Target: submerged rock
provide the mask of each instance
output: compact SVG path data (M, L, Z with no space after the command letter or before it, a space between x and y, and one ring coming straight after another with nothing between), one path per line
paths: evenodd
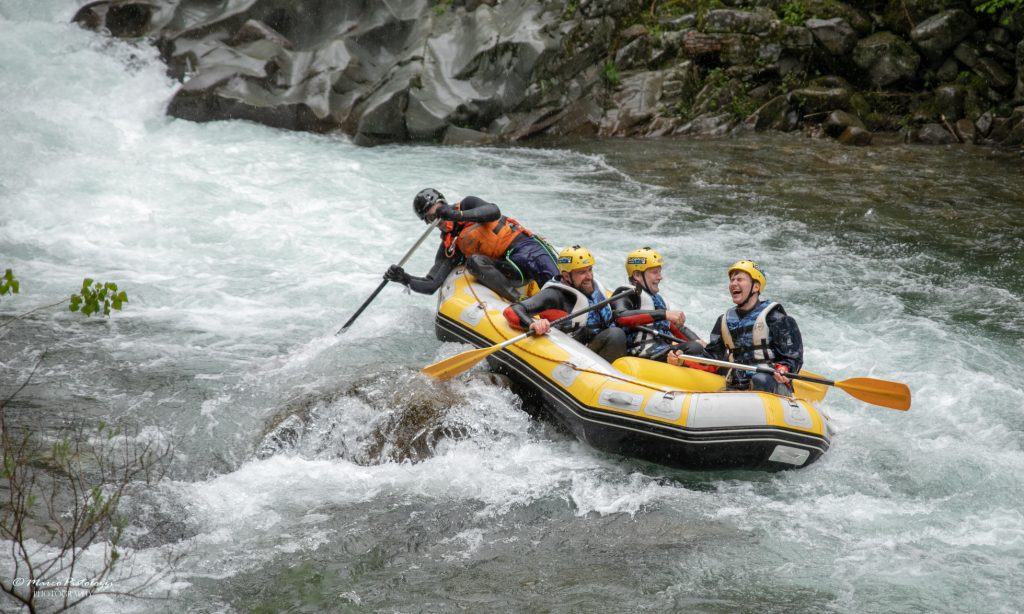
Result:
M369 465L390 462L418 462L434 456L437 448L443 442L470 437L471 428L449 415L450 409L467 401L448 384L426 385L422 376L416 372L404 372L380 374L357 381L345 390L307 395L284 406L270 422L256 447L255 456L262 460L278 454L297 454L318 458L342 458L356 463ZM491 385L508 387L508 380L499 375L484 372L476 377Z

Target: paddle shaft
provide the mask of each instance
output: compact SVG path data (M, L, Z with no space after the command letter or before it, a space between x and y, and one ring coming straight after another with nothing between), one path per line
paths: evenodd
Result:
M448 379L466 371L488 356L508 346L523 340L534 334L531 330L525 333L488 347L466 351L423 368L421 371L427 375L436 379ZM550 323L555 326L564 322L601 308L618 299L629 295L634 290L627 290L609 298L557 319Z
M385 278L373 292L342 327L337 331L336 335L346 331L390 281ZM397 266L402 267L408 260L416 250L426 239L440 221L440 219L436 219L429 224L427 229L416 242L399 261Z
M590 312L604 307L612 302L635 292L634 290L627 290L616 294L604 300L572 313L568 314L550 322L551 327L553 328L562 323ZM495 351L518 342L532 335L532 331L527 332L516 337L509 339L494 346Z
M777 372L770 367L760 366L754 366L713 359L682 354L681 358L721 367L737 369L752 372L771 374ZM784 377L833 386L835 385L835 381L790 373L784 373ZM680 342L681 340L652 328L644 326L639 326L636 328L655 335L666 340Z

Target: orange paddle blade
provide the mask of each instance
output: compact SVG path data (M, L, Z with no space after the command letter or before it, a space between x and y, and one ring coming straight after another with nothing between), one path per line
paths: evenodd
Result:
M501 349L503 345L499 344L485 348L469 350L427 366L421 369L422 373L439 380L448 380L468 370L491 354Z
M852 396L866 402L876 405L904 411L909 409L911 405L911 394L907 385L902 383L864 377L856 377L835 382L835 386L841 388Z
M818 402L824 399L829 389L828 385L820 383L803 380L794 379L792 380L794 389L794 396L810 402ZM798 375L808 376L819 379L825 379L825 377L802 368Z

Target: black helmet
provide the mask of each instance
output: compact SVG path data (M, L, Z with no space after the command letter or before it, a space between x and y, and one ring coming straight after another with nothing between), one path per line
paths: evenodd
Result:
M426 218L427 211L437 202L446 202L444 196L439 192L432 188L427 188L422 190L415 196L413 204L414 210L417 215L421 220L428 221Z

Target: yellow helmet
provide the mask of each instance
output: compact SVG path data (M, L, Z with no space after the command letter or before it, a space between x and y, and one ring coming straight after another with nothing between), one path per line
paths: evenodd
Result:
M627 256L625 266L628 278L632 278L633 273L637 271L643 272L651 268L663 266L664 263L661 254L649 247L643 247L630 252Z
M760 292L764 292L766 285L766 280L765 276L757 264L749 260L740 260L733 264L728 270L728 275L730 278L734 271L741 271L746 273L751 277L753 281L760 284Z
M557 260L557 268L562 273L569 272L580 269L593 266L595 261L593 256L589 250L578 245L565 248L560 251Z

